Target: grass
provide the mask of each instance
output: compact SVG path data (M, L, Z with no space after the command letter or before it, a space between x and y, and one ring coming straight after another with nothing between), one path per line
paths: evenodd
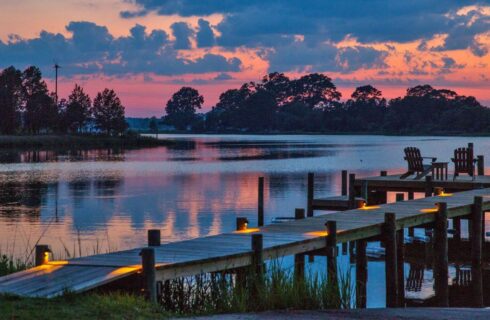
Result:
M339 269L339 281L338 286L327 282L324 276L307 272L304 280L296 278L293 271L283 268L278 262L271 262L263 277L254 276L245 269L181 278L165 282L162 287L162 295L158 305L153 305L146 301L139 295L116 292L106 293L102 291L76 295L68 292L64 295L55 299L32 298L23 298L0 294L0 319L4 316L9 319L59 319L163 319L173 316L180 316L250 312L291 309L304 310L337 309L350 309L353 304L354 287L351 281L350 269L343 272ZM15 262L10 270L19 270L26 267L22 265L16 269ZM8 260L5 265L12 265L12 260Z
M0 252L0 276L8 275L8 274L24 270L29 268L33 266L31 264L26 262L19 259L16 259L11 256L5 255L7 254L1 254Z
M7 149L23 149L27 148L36 149L51 149L70 148L74 149L81 148L106 148L111 147L130 148L165 146L173 143L169 141L156 139L152 137L136 135L129 135L120 137L116 137L101 135L58 135L54 134L44 135L0 135L0 148Z
M34 319L38 320L51 319L101 319L105 320L118 319L165 319L169 318L169 314L163 311L161 307L149 303L142 298L137 296L120 293L110 293L112 294L98 295L93 294L81 295L76 295L70 294L57 298L52 299L32 298L21 298L13 296L0 296L0 319Z

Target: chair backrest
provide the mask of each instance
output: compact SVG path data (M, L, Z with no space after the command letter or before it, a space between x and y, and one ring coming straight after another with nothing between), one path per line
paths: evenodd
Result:
M467 173L471 175L472 175L474 171L473 152L473 148L470 148L462 147L455 150L454 151L454 159L453 159L455 166L455 172L460 173Z
M424 171L423 162L423 161L420 150L418 148L414 147L407 147L404 149L405 157L406 162L407 160L408 166L408 170L411 171L416 172L420 172Z

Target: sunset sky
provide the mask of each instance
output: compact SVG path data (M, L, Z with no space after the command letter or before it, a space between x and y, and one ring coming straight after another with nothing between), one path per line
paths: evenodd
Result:
M66 96L77 82L92 95L106 87L114 88L121 98L129 116L162 116L164 107L171 94L184 85L197 88L205 97L205 111L215 104L220 93L229 88L235 88L248 81L259 81L264 74L274 71L283 72L293 78L309 72L321 72L331 77L346 99L356 86L371 84L382 90L386 97L391 98L404 94L407 87L428 83L438 88L449 88L466 95L474 95L483 104L490 107L490 1L419 0L403 1L379 0L302 0L82 0L1 0L0 5L0 69L13 65L20 69L32 64L40 66L52 90L54 73L52 66L55 61L61 65L60 96Z

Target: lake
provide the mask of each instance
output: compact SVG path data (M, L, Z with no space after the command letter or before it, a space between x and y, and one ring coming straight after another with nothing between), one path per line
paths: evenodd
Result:
M257 197L257 181L259 176L265 176L265 223L278 216L292 216L295 208L304 208L306 204L306 178L309 171L316 172L315 186L317 195L326 196L340 194L340 171L344 169L354 172L359 176L378 175L380 170L396 173L404 172L403 147L417 145L425 156L437 156L439 160L449 161L455 148L474 142L476 154L490 159L490 137L401 137L379 136L280 135L160 135L160 139L170 139L179 142L171 146L133 150L0 151L0 252L23 258L28 257L36 242L51 245L55 257L62 258L130 248L146 244L146 229L161 228L163 242L206 236L234 230L236 217L247 217L252 225L256 225ZM384 262L369 262L368 307L384 306ZM321 258L311 267L320 269ZM344 257L343 264L349 266L348 258Z

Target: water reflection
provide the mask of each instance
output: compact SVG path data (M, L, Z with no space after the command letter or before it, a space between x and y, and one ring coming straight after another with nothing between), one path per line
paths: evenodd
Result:
M265 203L266 223L277 216L292 216L295 208L304 208L306 204L306 177L308 170L316 173L315 189L318 195L328 196L340 193L340 169L354 170L358 176L377 175L381 169L396 173L404 170L403 147L416 144L424 153L437 154L439 159L449 159L455 147L464 146L469 138L443 138L350 136L175 136L177 143L168 147L133 150L116 150L6 151L0 152L0 251L21 256L38 241L51 245L55 254L62 257L142 246L146 241L146 229L161 228L163 242L185 239L233 231L237 215L247 217L252 227L256 225L257 183L258 176L265 176ZM372 262L369 266L369 274L378 275L368 285L368 306L384 306L383 262ZM411 262L406 267L407 284L412 292L425 292L422 286L431 284L420 279L431 279L430 261L420 265ZM485 154L490 148L490 138L472 138L477 154ZM345 258L344 264L349 267L349 259ZM455 268L453 276L459 279Z

